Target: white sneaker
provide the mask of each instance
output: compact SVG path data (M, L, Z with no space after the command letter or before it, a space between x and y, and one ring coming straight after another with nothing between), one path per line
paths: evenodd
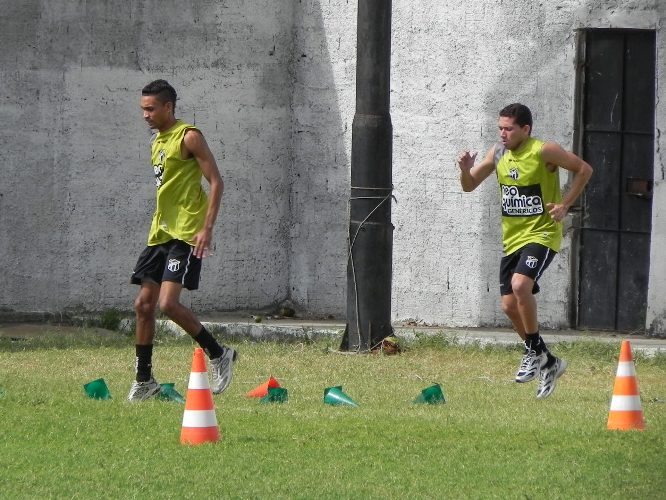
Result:
M566 371L567 363L565 360L559 358L555 358L555 362L550 367L542 368L539 377L539 381L536 398L539 399L545 399L553 393L555 389L557 379Z
M137 402L144 401L160 393L161 387L152 376L149 381L141 382L134 381L127 398L131 402Z
M228 387L231 382L233 374L233 364L237 358L237 352L233 349L225 346L223 353L219 358L211 359L210 364L212 376L212 387L211 387L213 394L218 394L224 391Z
M547 361L547 355L544 351L538 356L534 350L527 349L523 357L519 368L515 377L515 381L519 383L524 383L533 380L539 373L541 368Z

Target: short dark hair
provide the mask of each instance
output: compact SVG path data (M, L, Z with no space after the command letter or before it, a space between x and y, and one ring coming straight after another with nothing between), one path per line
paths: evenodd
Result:
M530 134L534 125L533 124L532 113L528 107L519 103L513 103L505 107L499 112L499 116L513 118L515 123L522 127L526 125L530 125Z
M177 95L175 89L165 80L159 79L151 82L142 89L142 96L155 96L161 103L171 102L175 110Z

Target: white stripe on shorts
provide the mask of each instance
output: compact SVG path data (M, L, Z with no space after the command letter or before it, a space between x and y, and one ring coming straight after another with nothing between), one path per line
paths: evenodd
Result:
M548 258L550 254L551 250L551 249L547 247L547 251L540 268L539 269L535 278L536 282L540 277L544 267L548 261Z
M180 284L184 286L186 277L189 269L190 264L190 260L194 249L194 247L190 246L190 250L187 258L185 270Z

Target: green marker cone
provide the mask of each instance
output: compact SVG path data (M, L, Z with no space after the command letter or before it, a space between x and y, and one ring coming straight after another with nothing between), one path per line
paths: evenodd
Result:
M355 402L346 394L342 390L342 386L335 386L324 389L324 403L327 404L337 406L347 406L358 407L359 405Z
M286 388L279 387L275 388L268 388L268 394L260 399L260 403L282 403L288 401L288 391Z
M161 390L157 397L160 399L170 401L174 401L183 404L186 402L182 395L177 392L174 387L176 385L173 383L165 383L161 385Z
M111 395L109 390L104 379L100 378L83 385L86 394L89 398L96 399L106 400L111 399Z
M439 384L435 384L422 390L420 394L414 401L414 403L419 404L443 404L446 402L445 397Z

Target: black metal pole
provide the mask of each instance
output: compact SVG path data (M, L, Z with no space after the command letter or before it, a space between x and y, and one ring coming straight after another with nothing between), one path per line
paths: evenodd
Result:
M391 222L392 172L392 127L390 113L390 78L391 0L358 0L357 33L356 108L352 129L351 184L349 240L349 258L347 274L347 325L340 350L367 351L380 344L383 339L392 334L391 316L392 246L393 227Z

